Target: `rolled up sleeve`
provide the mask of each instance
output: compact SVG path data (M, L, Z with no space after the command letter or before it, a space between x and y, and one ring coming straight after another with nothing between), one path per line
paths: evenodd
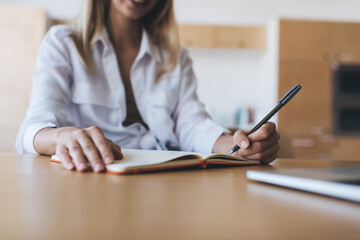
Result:
M181 149L187 151L191 151L207 153L211 153L214 145L218 138L223 134L227 132L227 129L213 122L205 109L204 104L199 101L196 91L197 91L197 81L192 68L192 62L188 55L187 51L182 50L180 56L180 62L181 71L179 76L181 79L178 94L178 103L174 114L176 123L176 132L179 138Z

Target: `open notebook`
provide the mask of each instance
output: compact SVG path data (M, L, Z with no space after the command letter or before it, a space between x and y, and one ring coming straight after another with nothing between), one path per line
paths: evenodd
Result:
M258 165L261 163L256 160L248 160L229 155L215 154L203 154L191 152L171 151L148 150L121 149L124 157L122 160L117 160L112 164L106 166L106 172L114 174L123 174L145 172L156 171L160 170L171 169L194 166L205 168L209 165ZM50 160L59 163L62 161L55 155L53 155Z

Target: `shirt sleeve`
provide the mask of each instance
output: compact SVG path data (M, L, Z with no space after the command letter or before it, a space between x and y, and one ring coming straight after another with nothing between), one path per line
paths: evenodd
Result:
M57 26L50 29L44 39L38 55L32 88L29 107L25 119L20 127L16 142L16 148L19 153L36 153L33 143L35 135L42 129L48 127L55 127L73 125L69 108L71 96L70 88L72 72L70 57L67 48L68 41L72 40L65 37L66 28Z
M188 55L187 51L182 49L180 52L179 64L181 69L180 74L180 85L178 93L178 102L174 116L176 123L176 133L179 138L181 149L188 151L192 151L206 153L211 153L214 145L218 138L223 134L228 132L228 130L212 121L208 113L206 112L204 104L199 101L196 91L197 91L197 81L192 66L192 62Z

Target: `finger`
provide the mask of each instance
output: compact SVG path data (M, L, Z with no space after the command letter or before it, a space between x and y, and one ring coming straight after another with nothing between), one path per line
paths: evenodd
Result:
M73 163L67 148L66 148L62 146L56 149L56 154L59 158L62 163L66 169L70 170L74 169L75 165Z
M275 130L269 138L263 141L255 142L254 142L246 149L241 149L237 151L238 156L244 156L242 157L253 155L255 154L264 152L264 151L277 143L280 137L280 136Z
M275 152L269 157L265 159L260 160L261 162L265 164L269 164L270 163L276 159L278 155L278 151L276 152Z
M101 157L106 164L109 164L113 162L114 160L114 155L110 144L109 143L109 142L105 137L101 129L95 126L88 128L87 131L99 152Z
M112 151L114 155L114 159L117 160L119 160L123 159L123 156L120 146L119 146L111 141L112 140L109 140L110 146L111 144Z
M240 148L241 149L245 149L249 147L250 143L249 139L246 135L246 134L243 130L239 130L235 132L234 137L234 143L238 145Z
M253 142L261 141L265 140L270 137L273 132L276 131L276 125L272 122L268 122L264 124L258 129L258 130L248 136L248 137L252 143Z
M97 148L93 142L90 138L90 137L84 129L80 129L77 133L78 137L78 141L81 147L83 152L90 164L94 172L100 172L104 170L105 168L104 164L101 159Z
M71 158L75 164L77 171L83 172L84 171L88 168L84 155L84 154L79 143L75 142L72 142L67 146L69 154Z
M265 162L272 158L271 157L275 155L277 156L277 154L279 150L279 145L277 142L275 145L271 146L263 151L264 152L259 152L252 155L243 156L245 157L245 158L253 160L259 160L263 162Z

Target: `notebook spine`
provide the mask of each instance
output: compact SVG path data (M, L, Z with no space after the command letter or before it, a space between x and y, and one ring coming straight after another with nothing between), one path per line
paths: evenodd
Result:
M202 164L202 168L207 168L207 161L204 159L202 159L200 160Z

